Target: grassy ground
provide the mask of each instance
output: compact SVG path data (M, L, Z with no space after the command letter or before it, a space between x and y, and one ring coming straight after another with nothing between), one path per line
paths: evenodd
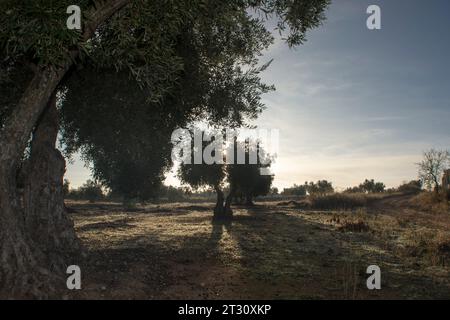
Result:
M172 299L337 299L450 298L450 215L423 212L410 205L410 196L395 196L376 200L366 208L349 211L323 211L305 210L288 204L266 203L250 208L236 208L234 220L229 224L212 223L212 204L197 205L179 204L140 207L132 211L126 211L118 204L92 204L69 201L68 206L76 211L72 215L78 234L87 250L87 257L80 266L83 274L83 289L71 298ZM366 286L366 268L373 264L381 266L382 275L382 291L369 291Z

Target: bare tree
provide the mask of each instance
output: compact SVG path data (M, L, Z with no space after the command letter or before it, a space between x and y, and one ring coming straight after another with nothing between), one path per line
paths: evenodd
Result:
M450 165L450 153L446 150L441 150L431 149L424 152L423 155L423 160L417 164L419 169L419 177L422 181L425 186L430 190L434 188L435 192L438 193L439 191L439 180L447 166Z

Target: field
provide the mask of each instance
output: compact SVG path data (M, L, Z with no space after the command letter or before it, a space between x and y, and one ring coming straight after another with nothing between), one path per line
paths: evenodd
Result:
M363 208L345 211L319 211L303 208L294 202L262 202L251 208L239 207L234 208L234 220L230 223L212 223L212 204L196 204L182 203L141 206L127 211L120 204L108 203L67 202L77 232L86 250L85 259L80 263L83 289L66 298L127 299L393 299L397 298L416 299L450 299L450 214L423 211L413 204L413 196L394 195L376 199ZM380 265L382 274L382 290L369 291L366 286L366 268L370 265Z

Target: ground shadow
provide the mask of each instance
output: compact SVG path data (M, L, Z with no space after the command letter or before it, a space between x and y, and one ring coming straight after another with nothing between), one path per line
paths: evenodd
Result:
M313 222L294 210L266 205L258 205L254 207L237 209L232 221L213 221L213 214L199 213L181 216L169 216L167 222L178 230L166 237L160 229L153 229L144 234L111 244L96 245L90 250L86 264L88 281L89 297L128 298L209 298L261 299L382 298L448 298L450 291L449 286L429 278L412 275L402 268L400 259L387 253L374 253L372 248L376 248L376 242L369 233L360 234L337 232L332 226ZM365 286L366 279L365 268L371 264L379 264L383 269L383 290L379 292L368 292ZM80 232L95 231L101 232L110 228L111 224L96 223L76 229ZM113 228L120 227L121 222L127 229L129 220L123 219L114 222ZM234 242L239 250L229 247L229 242ZM140 223L137 219L134 224ZM231 256L234 260L228 261Z

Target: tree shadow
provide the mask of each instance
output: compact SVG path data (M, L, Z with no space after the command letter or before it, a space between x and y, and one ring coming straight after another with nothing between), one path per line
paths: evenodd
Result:
M128 229L135 228L135 226L130 224L129 225L130 219L128 218L124 218L126 219L121 219L113 221L104 222L92 223L81 226L77 228L77 231L82 232L93 231L93 230L114 229Z
M231 220L233 219L215 219L213 218L211 222L212 226L212 230L208 241L208 245L211 249L216 250L218 249L219 243L223 236L224 232L225 231L226 231L231 234L233 221Z
M241 248L244 277L253 279L263 287L273 287L279 289L274 291L275 296L262 296L257 298L284 298L288 299L321 298L354 299L405 298L417 297L428 298L442 298L450 294L450 284L435 281L432 275L412 274L409 266L404 264L406 260L391 252L383 251L378 240L370 232L339 232L330 224L314 222L300 214L296 214L297 210L257 205L234 217L234 222L231 234ZM372 264L379 265L383 271L383 291L368 291L366 284L367 277L366 270Z
M174 217L178 226L169 237L161 236L160 230L156 228L148 233L126 239L109 247L99 246L92 250L89 262L91 276L113 288L144 288L141 297L167 297L166 287L177 286L177 296L201 293L220 282L218 278L230 279L235 289L236 297L253 299L370 298L409 298L413 297L440 298L450 293L450 285L433 282L432 277L412 275L406 266L402 267L402 260L389 254L369 252L377 246L371 234L338 232L330 225L315 222L293 209L258 205L251 208L238 208L232 220L215 220L203 214L186 217ZM366 286L366 268L374 263L382 268L383 290L369 293ZM232 264L227 261L231 247L227 241L231 239L239 254L234 251ZM214 283L202 276L209 273L217 277ZM186 222L189 232L183 232L183 226ZM121 274L117 280L115 269ZM206 287L199 287L203 280ZM126 291L121 297L128 297ZM230 275L238 275L231 280ZM401 266L395 269L391 266Z

